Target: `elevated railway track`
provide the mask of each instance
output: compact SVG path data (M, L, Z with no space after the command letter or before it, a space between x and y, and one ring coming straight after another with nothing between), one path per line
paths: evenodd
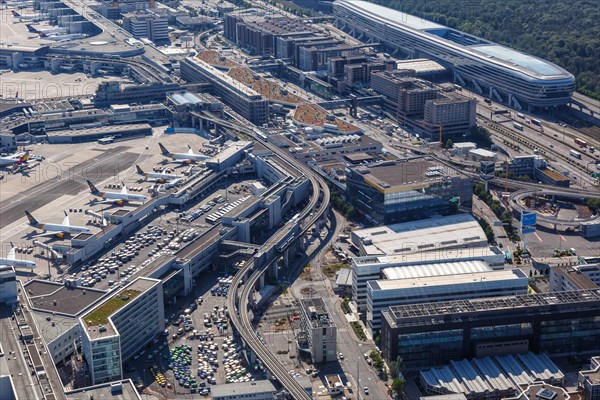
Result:
M256 265L254 258L243 266L234 277L228 296L227 302L232 324L238 332L244 342L263 363L266 367L289 392L294 400L308 400L312 398L304 389L296 379L289 375L286 369L257 336L252 324L252 318L250 312L251 301L249 300L259 280L275 260L270 260L262 265ZM312 192L309 202L299 214L299 219L289 221L260 248L259 253L269 254L278 243L296 224L300 223L300 232L294 239L302 237L312 225L316 223L327 212L330 199L330 193L327 185L323 178L306 166L290 158L286 152L271 144L263 141L263 145L301 171L311 182ZM237 121L239 125L235 124L235 129L256 140L260 140L257 134L242 121Z

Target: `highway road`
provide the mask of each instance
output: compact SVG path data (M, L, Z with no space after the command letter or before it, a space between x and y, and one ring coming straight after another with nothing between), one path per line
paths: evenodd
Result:
M270 264L265 265L256 270L248 277L249 272L255 269L254 261L250 260L235 276L229 291L227 302L232 324L238 332L247 346L260 358L266 367L290 393L295 400L311 399L300 384L291 376L280 362L258 338L253 328L252 321L248 308L249 299L258 281ZM312 192L308 205L300 212L301 230L296 238L304 235L310 227L322 217L329 207L330 193L327 185L321 177L303 164L299 163L286 152L267 142L262 142L263 145L289 162L304 173L311 180ZM298 222L289 220L275 235L262 246L260 251L265 253L278 243L273 237L279 238L287 233L291 227ZM260 141L253 129L247 128L246 121L240 120L235 128L257 141Z
M369 352L375 348L374 343L370 340L363 342L357 339L347 319L340 306L341 298L334 294L331 281L322 273L323 255L329 251L329 243L337 238L343 231L346 221L339 213L332 211L329 218L330 224L326 227L327 231L326 235L322 235L311 243L306 254L310 254L314 251L319 251L312 259L311 282L300 280L295 281L291 286L291 290L295 298L299 299L303 298L302 288L309 287L315 291L323 300L337 328L337 352L344 354L344 359L339 361L339 365L343 369L343 373L351 384L354 394L359 398L388 399L387 388L379 377L375 368L367 363L363 355ZM322 368L320 373L339 373L339 368ZM369 397L364 396L364 386L369 388ZM302 266L307 264L303 259L298 265Z
M600 115L600 101L596 100L595 100L580 93L576 92L575 92L572 97L575 100L585 105L588 109L589 110L593 111L597 118L599 113Z

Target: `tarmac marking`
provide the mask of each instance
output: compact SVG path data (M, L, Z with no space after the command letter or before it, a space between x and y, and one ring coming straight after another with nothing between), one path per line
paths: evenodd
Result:
M535 237L541 242L543 242L543 239L539 236L537 232L534 232Z

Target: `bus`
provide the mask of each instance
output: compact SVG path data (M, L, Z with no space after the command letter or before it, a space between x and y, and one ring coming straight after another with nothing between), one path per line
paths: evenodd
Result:
M541 121L540 121L536 119L531 119L531 123L533 124L541 127L542 125L541 126Z
M570 155L573 157L578 158L576 159L581 159L581 153L578 152L574 150L570 150Z
M587 142L584 141L579 138L575 138L574 141L576 144L583 148L583 147L587 147Z
M515 122L513 122L513 127L516 129L523 131L523 125Z
M211 224L215 224L218 220L219 218L216 217L212 215L210 215L205 218L205 221Z
M114 137L106 137L98 140L98 144L107 145L105 144L110 144L114 142Z

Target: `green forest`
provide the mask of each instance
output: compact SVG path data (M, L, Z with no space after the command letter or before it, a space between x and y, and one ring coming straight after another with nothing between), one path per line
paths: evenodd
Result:
M573 73L577 80L577 91L600 100L600 8L597 0L438 0L431 1L415 0L368 0L375 3L389 7L439 23L534 55L551 61Z

